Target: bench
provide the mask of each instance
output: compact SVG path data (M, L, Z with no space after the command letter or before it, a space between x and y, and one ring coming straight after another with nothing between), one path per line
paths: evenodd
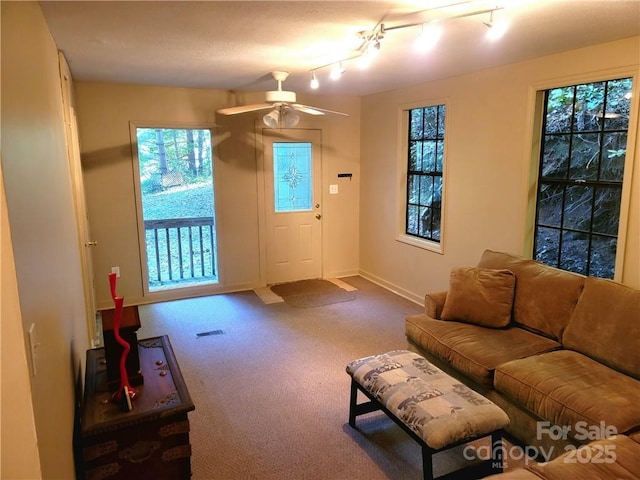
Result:
M490 463L494 474L502 471L503 445L503 429L509 422L509 418L501 408L436 367L418 354L405 350L396 350L387 353L362 358L349 363L346 369L351 378L349 425L355 429L357 416L379 410L384 412L422 447L423 476L425 480L433 480L433 454L491 435L494 460ZM358 390L370 400L364 403L357 403Z

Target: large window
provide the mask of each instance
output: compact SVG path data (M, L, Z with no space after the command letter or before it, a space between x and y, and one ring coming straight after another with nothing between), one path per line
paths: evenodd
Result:
M545 103L538 184L534 244L534 258L547 264L581 274L613 279L615 263L630 110L632 78L619 79L550 89L545 92Z
M139 182L137 183L142 217L140 227L144 234L141 238L142 257L146 259L146 290L150 292L175 288L189 287L218 282L217 266L212 149L211 130L205 129L158 128L136 128Z
M413 109L409 110L407 186L406 217L406 234L412 236L439 243L441 239L441 214L443 179L444 147L445 105L439 105Z

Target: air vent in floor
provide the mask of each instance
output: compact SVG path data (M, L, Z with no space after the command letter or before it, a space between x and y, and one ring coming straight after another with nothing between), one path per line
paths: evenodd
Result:
M224 334L224 331L222 330L214 330L210 331L198 333L196 333L196 337L202 337L216 335Z

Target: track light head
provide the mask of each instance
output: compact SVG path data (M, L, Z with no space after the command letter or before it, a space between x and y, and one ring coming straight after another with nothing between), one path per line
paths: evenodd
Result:
M315 71L312 71L310 86L313 89L318 89L319 87L319 82L316 75Z

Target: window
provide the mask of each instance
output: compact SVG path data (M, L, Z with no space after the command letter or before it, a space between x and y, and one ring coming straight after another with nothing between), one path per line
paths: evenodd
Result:
M538 179L534 244L534 258L544 263L577 273L605 278L613 278L614 272L629 119L632 78L619 79L550 89L545 92L545 99Z
M413 109L409 110L407 186L406 201L406 234L412 236L438 243L441 241L441 211L443 180L445 113L445 105L439 105Z
M313 183L312 172L313 168L312 161L312 144L308 142L273 142L274 193L274 206L276 212L308 211L312 210Z
M218 282L217 266L212 147L212 131L205 129L158 128L136 128L138 167L139 178L137 184L142 217L140 227L144 234L140 239L142 257L146 259L145 266L145 291L152 292L175 288L189 287Z

